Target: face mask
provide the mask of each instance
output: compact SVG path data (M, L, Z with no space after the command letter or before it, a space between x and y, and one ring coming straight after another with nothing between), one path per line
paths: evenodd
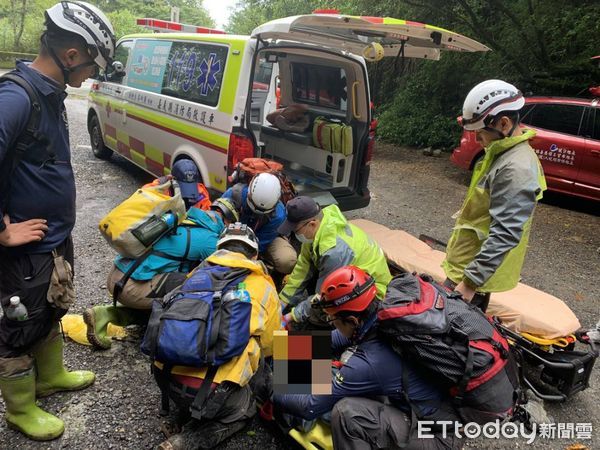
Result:
M311 243L315 240L313 239L309 239L304 236L304 235L293 232L298 240L303 244L307 243Z

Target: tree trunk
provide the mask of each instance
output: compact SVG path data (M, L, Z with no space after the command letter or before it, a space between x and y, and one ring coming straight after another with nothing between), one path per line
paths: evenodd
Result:
M25 23L25 18L27 10L27 0L21 0L20 2L17 0L11 0L11 7L13 19L12 25L13 31L13 43L14 51L21 52L21 39L24 31ZM20 3L20 6L17 4Z

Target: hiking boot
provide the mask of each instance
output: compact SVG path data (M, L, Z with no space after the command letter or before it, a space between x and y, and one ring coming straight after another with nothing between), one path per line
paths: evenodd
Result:
M93 384L95 380L95 373L88 371L67 371L63 364L63 338L61 334L56 334L56 336L43 342L34 350L33 355L35 361L37 374L35 390L38 397L43 397L48 396L56 392L81 390Z
M6 406L6 410L5 417L9 428L15 429L21 432L31 439L42 441L52 440L58 438L64 431L64 425L63 421L38 407L35 402L36 394L36 383L34 371L31 370L22 375L9 377L0 377L0 390Z
M107 336L108 323L119 326L124 327L131 325L143 325L147 324L149 313L147 310L136 309L119 306L116 307L112 306L96 306L85 311L83 315L84 321L87 327L87 337L89 342L95 347L99 349L110 349L112 344L111 338Z

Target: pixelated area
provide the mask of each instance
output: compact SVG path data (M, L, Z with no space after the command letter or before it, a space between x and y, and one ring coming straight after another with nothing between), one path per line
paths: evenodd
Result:
M331 331L291 331L282 330L274 332L273 373L273 392L280 395L289 394L331 395L332 376L331 363L332 359L331 340Z

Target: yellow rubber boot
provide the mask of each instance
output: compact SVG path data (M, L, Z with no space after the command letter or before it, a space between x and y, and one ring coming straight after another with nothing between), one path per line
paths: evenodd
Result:
M39 345L35 350L33 354L35 361L37 373L35 390L38 397L44 397L60 391L71 391L83 389L93 384L95 380L95 373L88 371L67 371L63 364L63 336L59 333Z
M36 394L35 375L33 369L24 375L9 377L0 377L0 390L6 406L6 411L5 415L8 426L21 432L32 439L43 441L55 439L62 435L64 431L64 425L63 421L38 407L35 402Z

